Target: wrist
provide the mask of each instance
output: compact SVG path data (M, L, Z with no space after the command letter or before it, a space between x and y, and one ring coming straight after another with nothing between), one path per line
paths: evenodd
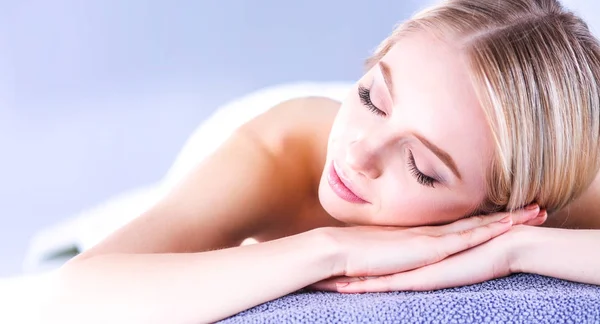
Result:
M507 233L510 234L509 265L510 273L527 273L531 272L530 264L536 262L536 252L539 247L544 245L543 235L546 229L541 227L524 225L516 225Z
M345 254L342 247L335 233L340 229L333 227L324 227L312 230L308 232L311 236L311 240L315 243L313 245L314 249L320 253L323 259L324 268L326 271L327 278L332 277L345 275Z

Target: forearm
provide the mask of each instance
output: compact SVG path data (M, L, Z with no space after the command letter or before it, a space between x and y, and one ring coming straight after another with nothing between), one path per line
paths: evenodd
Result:
M515 252L514 272L532 273L579 282L600 285L600 230L577 230L534 227L530 227L525 231L519 231L514 239L518 242Z
M324 236L314 230L294 236L264 243L200 253L160 254L116 254L95 256L66 265L61 274L60 295L56 303L61 307L68 305L58 316L69 315L74 322L122 323L192 323L217 321L257 305L285 295L330 276L337 251Z

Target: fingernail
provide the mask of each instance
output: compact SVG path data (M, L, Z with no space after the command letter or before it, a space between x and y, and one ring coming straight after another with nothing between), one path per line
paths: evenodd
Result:
M498 222L503 223L508 223L512 221L512 217L511 216L507 216L503 218Z
M349 285L349 282L337 282L336 285L337 288L341 288L346 286Z
M530 210L531 211L536 209L540 207L535 203L534 203L527 205L525 208L526 210Z

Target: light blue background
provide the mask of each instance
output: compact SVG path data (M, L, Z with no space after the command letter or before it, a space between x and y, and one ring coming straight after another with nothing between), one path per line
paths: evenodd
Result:
M62 220L119 192L156 181L164 174L191 131L211 112L226 101L264 86L293 81L311 81L354 80L361 75L362 61L394 25L431 1L304 0L300 1L265 0L261 1L227 0L186 1L98 0L22 0L0 2L0 276L18 273L29 237L39 229ZM566 2L590 16L600 7L597 3L575 0Z

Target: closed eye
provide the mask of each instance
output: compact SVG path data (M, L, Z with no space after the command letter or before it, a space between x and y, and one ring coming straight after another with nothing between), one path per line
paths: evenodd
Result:
M373 104L371 100L371 90L362 86L358 86L358 94L362 104L372 112L377 115L382 116L386 116L386 113Z
M434 188L434 185L437 181L433 178L428 176L423 173L417 168L415 160L411 150L409 153L408 166L410 171L413 176L417 181L419 183L422 185Z

